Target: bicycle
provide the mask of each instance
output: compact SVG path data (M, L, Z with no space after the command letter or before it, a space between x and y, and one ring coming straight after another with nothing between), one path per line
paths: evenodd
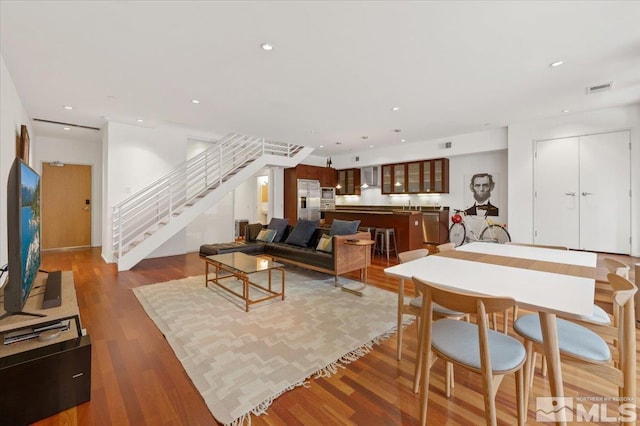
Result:
M511 241L510 235L503 225L497 224L488 219L486 215L482 218L484 222L479 237L471 226L466 224L465 218L466 214L463 210L456 209L454 215L451 216L452 224L449 230L449 240L454 243L456 247L460 246L466 242L475 241L500 243L502 244Z

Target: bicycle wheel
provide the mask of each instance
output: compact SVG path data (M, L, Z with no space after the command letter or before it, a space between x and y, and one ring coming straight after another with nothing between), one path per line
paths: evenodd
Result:
M506 243L511 241L510 235L506 229L499 225L494 224L487 226L483 231L480 236L480 240L485 241L490 241L502 244Z
M456 247L460 246L465 242L466 234L466 229L464 225L460 223L453 223L449 230L449 238L450 242L454 243Z

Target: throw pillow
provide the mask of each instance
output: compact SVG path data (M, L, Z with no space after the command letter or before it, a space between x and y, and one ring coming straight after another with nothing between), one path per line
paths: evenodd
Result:
M308 220L300 219L295 226L287 238L285 243L302 247L306 247L315 230L319 223L319 220Z
M260 223L256 223L254 224L249 224L246 226L245 239L248 243L249 242L255 241L259 233L263 228L263 225Z
M332 221L330 232L330 236L341 235L349 235L357 233L358 228L361 222L360 220L347 221L343 220L336 220L338 219Z
M276 234L273 242L281 242L288 224L288 218L280 219L282 218L272 218L266 229L272 229L276 230Z
M275 230L271 229L264 229L259 232L259 233L256 238L256 240L264 242L272 242L277 233Z
M316 248L316 250L325 252L330 253L332 253L332 241L333 239L329 235L323 234L320 239Z

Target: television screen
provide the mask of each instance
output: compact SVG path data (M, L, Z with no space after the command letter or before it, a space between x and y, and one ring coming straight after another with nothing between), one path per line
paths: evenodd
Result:
M7 187L7 221L8 253L8 282L5 287L4 294L4 305L6 313L16 313L21 312L35 280L40 266L40 179L39 175L19 158L16 158L10 171Z

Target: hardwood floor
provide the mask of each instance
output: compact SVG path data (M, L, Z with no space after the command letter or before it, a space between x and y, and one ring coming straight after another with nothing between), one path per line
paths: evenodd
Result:
M130 288L204 273L204 265L195 252L185 255L145 260L130 271L118 273L115 266L102 261L99 248L43 252L43 269L73 270L83 324L92 338L92 393L90 402L41 421L38 425L152 425L163 424L186 425L213 425L217 424L164 338L145 313ZM297 388L284 394L274 401L266 415L252 418L252 425L317 425L340 424L371 425L418 425L419 398L411 389L416 343L416 324L408 327L404 334L402 362L396 361L396 340L394 336L375 348L372 352L331 377L310 380L310 386ZM483 404L480 377L458 368L455 373L455 387L450 398L444 395L443 364L439 361L434 367L428 408L430 425L484 424ZM563 366L566 396L615 397L618 390L612 385L577 368ZM502 424L516 424L515 385L513 377L506 377L497 394L498 421ZM395 292L396 282L384 275L383 269L391 264L377 257L369 271L369 283ZM528 424L535 424L535 396L549 396L548 382L542 377L538 365L528 415ZM597 302L611 313L606 286L598 285ZM638 258L615 256L628 264L640 262ZM603 279L607 273L599 260L598 278ZM611 403L610 415L617 408Z

